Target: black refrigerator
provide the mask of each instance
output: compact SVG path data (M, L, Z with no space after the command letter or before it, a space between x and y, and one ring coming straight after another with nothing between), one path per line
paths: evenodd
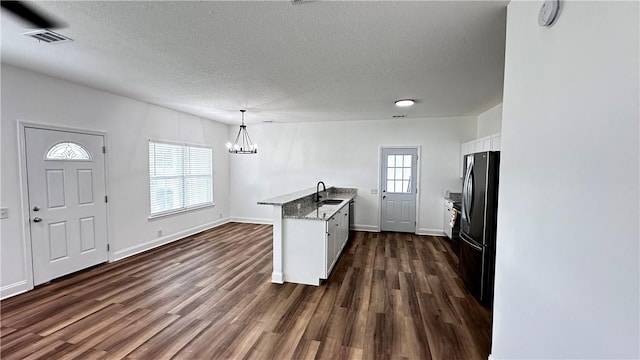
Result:
M491 151L465 155L464 160L464 168L460 233L459 268L461 277L466 286L476 299L484 306L491 307L493 302L497 213L498 189L500 152Z

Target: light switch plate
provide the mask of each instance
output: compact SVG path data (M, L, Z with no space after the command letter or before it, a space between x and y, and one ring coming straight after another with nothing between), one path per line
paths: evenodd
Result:
M372 189L371 188L370 193L376 195L374 194L378 194L378 189Z
M3 208L5 207L1 208L0 209L0 219L7 219L8 217L8 208Z

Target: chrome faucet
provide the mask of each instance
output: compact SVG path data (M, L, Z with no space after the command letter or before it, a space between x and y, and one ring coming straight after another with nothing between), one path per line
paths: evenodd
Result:
M319 202L321 197L319 193L320 192L319 190L320 184L322 184L323 190L325 193L326 191L326 187L324 183L324 182L321 181L317 183L316 191L315 202Z

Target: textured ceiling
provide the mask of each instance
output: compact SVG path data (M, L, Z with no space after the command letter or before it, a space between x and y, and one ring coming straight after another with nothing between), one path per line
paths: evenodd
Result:
M506 7L507 1L341 2L318 1L294 5L289 1L271 2L185 2L150 1L130 2L47 2L32 3L70 25L56 31L75 40L69 43L45 44L21 34L28 30L23 23L3 11L1 21L3 62L221 122L235 124L241 120L237 109L247 108L247 124L265 121L283 122L388 119L395 115L414 117L476 115L502 100ZM393 101L402 98L416 98L417 104L407 109L395 108Z

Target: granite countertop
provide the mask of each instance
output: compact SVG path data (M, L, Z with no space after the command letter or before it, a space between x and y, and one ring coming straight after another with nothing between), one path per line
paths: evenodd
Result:
M328 220L333 216L344 206L355 197L355 194L349 196L345 195L339 196L334 195L329 198L334 199L339 199L343 202L333 205L328 205L314 202L308 203L302 206L302 201L299 211L296 204L290 209L283 209L283 218L290 218L304 219L317 220Z
M307 189L261 201L257 204L268 205L282 205L283 209L283 218L294 218L301 219L320 220L324 221L328 220L357 195L357 189L353 188L344 188L330 187L325 191L320 191L321 201L320 203L313 201L316 193L316 189ZM322 200L332 199L343 200L338 204L322 204Z

